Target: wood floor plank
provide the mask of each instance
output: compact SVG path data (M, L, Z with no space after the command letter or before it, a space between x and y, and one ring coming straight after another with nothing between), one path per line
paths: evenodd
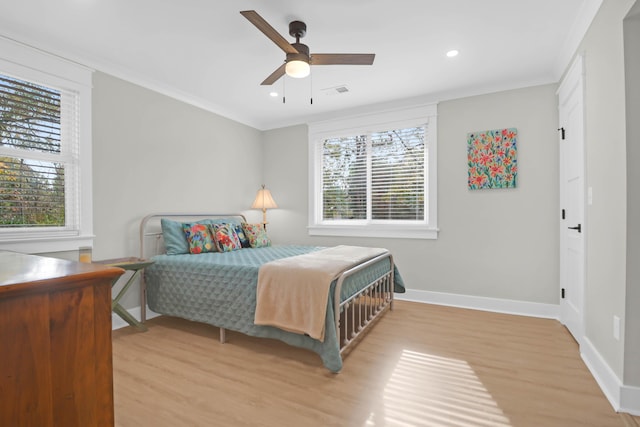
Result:
M219 344L217 327L162 316L148 322L149 332L141 333L130 327L113 332L113 353L116 427L235 426L526 426L592 426L596 427L624 426L635 418L615 413L579 356L577 345L565 328L557 321L398 301L393 312L388 312L345 358L343 371L337 375L325 370L316 354L273 340L255 338L232 332L227 333L227 344Z

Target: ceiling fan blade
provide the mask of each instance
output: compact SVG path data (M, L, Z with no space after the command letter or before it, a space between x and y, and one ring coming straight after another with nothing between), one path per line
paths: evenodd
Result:
M288 53L299 53L297 49L296 49L264 19L254 10L249 10L239 12L285 52Z
M277 69L260 84L263 85L271 85L275 82L285 74L285 71L286 63L284 63Z
M311 65L372 65L375 58L375 54L311 54Z

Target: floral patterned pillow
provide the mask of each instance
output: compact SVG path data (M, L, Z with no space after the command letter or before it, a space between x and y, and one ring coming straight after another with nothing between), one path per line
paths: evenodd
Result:
M271 246L271 242L262 224L251 224L243 223L242 226L245 233L249 240L250 244L252 248Z
M241 243L237 235L233 224L211 224L210 226L214 239L216 250L220 252L227 252L237 250L242 248Z
M245 233L243 228L241 224L234 224L234 229L236 233L241 244L242 248L247 248L251 247L249 239Z
M216 251L213 237L209 229L208 225L195 223L186 223L182 226L189 245L189 252L192 254L197 254Z

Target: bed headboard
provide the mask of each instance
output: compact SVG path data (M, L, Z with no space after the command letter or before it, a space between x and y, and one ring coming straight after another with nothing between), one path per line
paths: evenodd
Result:
M147 259L155 255L161 254L165 252L165 248L161 226L161 219L165 218L176 221L187 222L192 222L204 219L227 218L237 218L246 223L246 218L243 214L235 213L230 214L208 213L154 213L146 216L141 220L140 227L140 258Z

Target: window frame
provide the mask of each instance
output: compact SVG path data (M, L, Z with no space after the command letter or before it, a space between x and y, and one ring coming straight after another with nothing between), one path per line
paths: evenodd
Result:
M309 124L309 206L308 233L312 236L334 236L433 239L437 239L438 234L437 219L437 103L338 118ZM425 134L427 162L427 176L425 176L426 198L425 221L417 224L413 221L374 221L366 220L322 221L322 157L317 149L317 145L328 139L389 130L422 126L427 125Z
M38 253L76 250L81 246L93 246L92 204L91 145L91 95L93 70L78 64L5 38L0 37L0 73L16 78L33 82L41 85L75 93L77 105L77 121L78 143L77 168L75 180L75 199L70 214L75 217L73 227L22 227L15 229L0 229L0 250L8 250L26 253Z

